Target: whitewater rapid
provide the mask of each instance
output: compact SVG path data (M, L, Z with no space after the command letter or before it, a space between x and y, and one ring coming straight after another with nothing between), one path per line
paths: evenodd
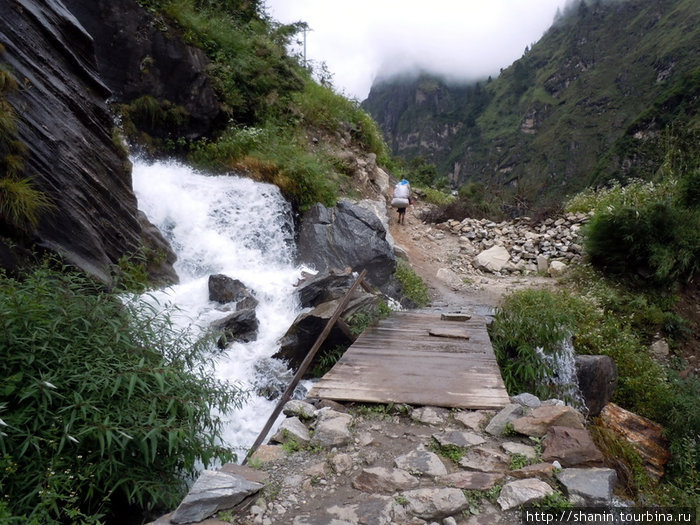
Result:
M178 258L174 266L180 280L178 285L148 294L161 305L172 304L179 310L173 315L174 322L183 329L203 330L213 321L232 313L208 298L208 279L210 274L223 274L243 282L259 301L256 311L259 322L258 339L249 343L234 343L217 359L212 371L215 376L252 392L244 407L223 418L226 422L223 438L226 444L236 449L240 459L252 444L274 408L275 403L255 394L256 365L278 351L277 342L301 311L294 289L302 270L294 265L294 227L291 207L282 197L277 187L236 176L209 175L175 162L148 163L133 158L133 187L139 207L168 240Z

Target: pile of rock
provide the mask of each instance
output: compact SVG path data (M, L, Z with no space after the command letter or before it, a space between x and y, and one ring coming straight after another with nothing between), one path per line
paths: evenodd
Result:
M576 214L570 213L558 219L550 218L539 224L533 225L528 217L522 217L510 222L506 221L498 223L484 219L475 219L467 218L461 221L450 220L438 226L442 229L459 236L460 249L462 253L473 258L472 266L480 270L497 273L555 273L563 269L561 265L580 257L583 251L579 234L581 228L590 218L590 214L580 213ZM553 261L559 263L552 266Z

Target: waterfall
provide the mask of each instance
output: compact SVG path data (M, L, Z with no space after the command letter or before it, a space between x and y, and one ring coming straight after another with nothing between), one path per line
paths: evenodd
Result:
M258 340L248 343L233 343L217 361L212 373L217 377L237 384L243 389L252 391L244 407L227 417L224 433L225 444L236 449L241 459L243 450L250 447L272 411L275 403L255 394L255 378L260 375L259 364L268 360L278 349L277 341L286 331L301 310L293 288L302 272L294 266L294 231L291 208L275 186L236 176L211 176L175 162L148 163L133 159L133 186L140 208L169 241L178 258L175 267L181 283L169 288L149 293L149 297L163 305L170 304L178 308L171 318L182 329L206 329L210 323L231 313L208 299L208 277L212 274L223 274L243 282L259 301L256 311L259 322Z
M573 342L571 337L561 341L556 352L549 354L544 352L542 348L537 347L536 351L541 360L549 365L553 371L552 376L548 378L552 391L557 397L578 410L586 411L585 402L579 389L575 361L575 352Z

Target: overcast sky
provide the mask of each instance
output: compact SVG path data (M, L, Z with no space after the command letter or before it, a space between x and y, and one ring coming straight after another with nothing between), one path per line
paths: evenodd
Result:
M267 0L267 11L272 18L282 23L305 21L311 29L306 38L306 57L313 63L325 62L333 77L333 85L342 93L361 101L365 99L375 78L420 69L458 79L476 80L494 76L522 55L525 47L537 41L551 24L558 7L564 8L565 0Z

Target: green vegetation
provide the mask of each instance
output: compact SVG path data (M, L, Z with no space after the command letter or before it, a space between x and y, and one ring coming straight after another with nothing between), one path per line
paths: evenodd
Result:
M441 445L438 441L433 438L429 445L430 450L437 454L449 459L455 463L458 463L464 456L467 452L467 448L456 445Z
M419 306L426 306L429 302L429 298L427 288L425 284L422 280L408 264L399 259L395 273L395 276L402 286L402 291L405 296Z
M589 186L612 180L652 179L663 162L668 132L687 139L688 146L696 148L698 138L692 139L699 126L700 56L697 52L698 26L697 6L695 0L662 0L653 6L642 2L611 3L588 0L581 10L574 1L537 43L527 48L519 59L503 70L497 78L466 85L428 76L396 79L374 87L364 106L381 124L394 154L407 160L424 157L437 167L437 175L448 175L455 188L473 181L488 186L489 201L496 194L507 215L532 215L536 210L561 204L564 198ZM467 211L480 217L477 206Z
M205 366L205 344L175 330L166 314L158 314L154 307L138 299L123 302L84 277L61 268L41 267L17 281L0 273L0 358L3 381L0 390L0 489L3 495L0 511L3 523L31 524L116 522L121 512L152 512L176 506L186 491L187 483L202 465L234 459L233 452L220 446L221 421L209 413L213 407L223 413L240 404L241 396L233 386L213 379Z
M286 197L301 211L318 202L331 206L335 204L339 191L348 185L347 167L332 146L336 135L345 135L353 148L368 153L375 153L380 163L389 162L388 151L376 124L355 102L337 94L327 82L321 84L312 79L312 73L286 52L286 46L305 24L279 25L265 15L263 2L230 0L142 0L144 6L173 21L188 42L203 49L212 62L208 72L226 115L225 124L211 136L193 142L186 138L188 116L186 111L168 101L146 96L120 106L125 129L135 139L153 149L180 153L195 165L215 172L240 171L258 180L278 185Z
M545 398L563 394L557 391L551 379L553 374L553 364L543 356L556 356L562 353L562 343L576 334L576 329L587 312L587 305L569 293L530 289L507 296L489 329L495 352L506 387L511 394L529 392Z
M24 176L26 147L17 137L17 114L13 107L7 102L6 97L17 89L17 82L11 72L0 67L0 234L5 230L19 232L27 234L37 228L41 216L52 208L52 204L43 192L37 189L32 181Z

